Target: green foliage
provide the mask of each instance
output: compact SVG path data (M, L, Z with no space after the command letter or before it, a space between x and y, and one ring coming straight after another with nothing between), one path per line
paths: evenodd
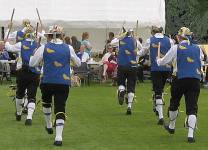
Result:
M177 32L180 27L185 26L189 28L193 31L196 36L197 39L202 43L206 42L206 41L205 37L208 36L208 1L206 0L165 0L166 4L166 33L171 34L177 33Z

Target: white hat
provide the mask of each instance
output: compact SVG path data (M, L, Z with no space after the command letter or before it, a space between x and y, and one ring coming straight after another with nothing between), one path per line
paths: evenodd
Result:
M129 31L127 32L133 32L133 29L131 28L127 30Z

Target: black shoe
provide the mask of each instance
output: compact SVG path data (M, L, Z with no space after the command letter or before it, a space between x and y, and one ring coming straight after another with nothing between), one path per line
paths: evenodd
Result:
M156 116L159 116L159 114L157 110L155 109L157 108L153 108L153 112L154 112Z
M188 137L188 143L195 143L195 141L194 137Z
M27 126L31 126L32 124L32 119L26 119L25 124Z
M15 113L16 119L16 121L21 121L21 115L17 115L17 113Z
M132 114L131 109L129 106L127 109L126 115L131 115Z
M118 91L118 100L120 105L123 105L125 95L125 91Z
M164 125L164 119L163 118L159 119L159 120L157 124L160 125Z
M62 146L62 141L55 141L54 144L56 146Z
M53 128L49 128L45 127L46 130L48 134L53 134Z
M169 133L170 134L174 134L175 133L175 129L171 129L170 130L169 125L164 125L164 127Z

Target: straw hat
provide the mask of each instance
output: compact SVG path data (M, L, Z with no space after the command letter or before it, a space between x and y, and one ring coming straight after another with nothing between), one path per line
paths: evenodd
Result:
M30 25L30 20L29 19L25 19L22 21L22 25L25 27L28 25Z
M35 38L35 32L34 34L35 30L34 27L29 24L27 24L26 27L25 31L24 34L25 32L25 37L30 38Z
M191 32L189 28L185 27L181 27L178 32L178 35L183 37L187 38L187 36L190 36L194 33L192 32Z
M63 31L63 27L56 25L52 26L49 26L49 29L47 33L44 34L46 35L53 34L57 34L55 35L59 34L63 34L64 32Z

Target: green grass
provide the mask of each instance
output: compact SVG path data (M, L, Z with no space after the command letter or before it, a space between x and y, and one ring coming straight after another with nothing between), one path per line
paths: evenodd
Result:
M177 126L175 135L169 135L162 127L157 125L157 117L152 113L151 90L151 85L148 81L148 83L138 85L136 89L136 101L133 108L133 116L125 116L126 106L119 106L116 99L116 87L112 87L108 85L97 85L85 86L78 88L72 88L70 91L70 95L67 104L67 110L68 118L65 125L63 139L63 146L59 148L53 146L54 135L48 135L44 129L44 117L39 104L33 118L33 125L27 128L24 124L25 117L24 115L21 122L16 122L14 115L14 104L7 95L8 89L8 85L0 85L0 150L52 150L56 149L69 150L182 150L207 150L208 142L208 130L207 126L208 122L207 116L208 110L208 103L207 99L208 95L207 89L202 89L199 102L198 129L196 132L196 144L188 144L186 141L187 131L183 126L185 116L184 101L183 99L181 103L180 113L177 122ZM167 109L170 94L165 96L166 106L165 104L165 109ZM38 99L40 99L40 92L38 92Z

